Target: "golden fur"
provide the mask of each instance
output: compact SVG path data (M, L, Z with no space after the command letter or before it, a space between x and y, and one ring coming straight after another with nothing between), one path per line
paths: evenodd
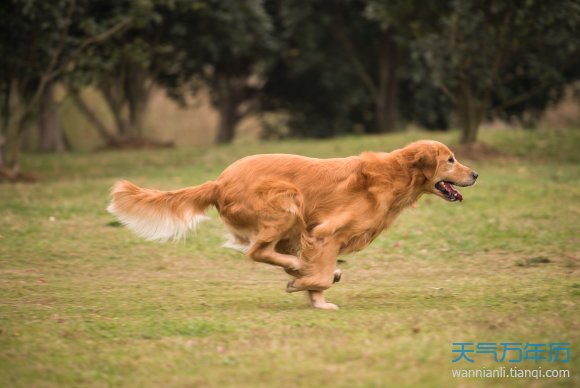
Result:
M228 246L242 250L253 260L283 267L288 273L296 278L287 285L287 292L308 290L312 306L320 308L338 308L330 303L326 303L322 292L340 279L340 271L335 269L337 255L342 253L360 251L369 245L382 231L390 228L400 213L417 202L424 193L434 194L448 200L456 200L434 187L442 180L463 186L474 184L478 174L454 160L451 151L443 144L431 141L421 141L390 153L368 152L353 157L332 159L317 159L285 154L257 155L244 158L230 165L215 182L207 182L199 186L168 192L139 188L126 181L117 183L112 190L112 200L108 210L139 235L151 240L179 239L205 217L205 210L210 206L216 207L229 235Z

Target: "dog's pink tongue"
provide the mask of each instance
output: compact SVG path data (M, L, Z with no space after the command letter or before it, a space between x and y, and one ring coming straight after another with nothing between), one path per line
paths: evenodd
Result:
M456 194L460 202L462 202L463 199L462 194L449 183L448 182L444 182L445 187L448 192Z

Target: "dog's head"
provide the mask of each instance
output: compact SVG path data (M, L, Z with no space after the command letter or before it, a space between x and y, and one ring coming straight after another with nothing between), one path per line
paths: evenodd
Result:
M418 184L421 184L424 192L434 194L448 201L453 202L459 200L460 202L464 199L461 194L454 186L464 187L474 185L478 176L476 172L461 164L456 160L454 155L445 144L434 141L419 141L410 145L403 150L405 157L413 166L416 172L424 176L424 180L418 180Z

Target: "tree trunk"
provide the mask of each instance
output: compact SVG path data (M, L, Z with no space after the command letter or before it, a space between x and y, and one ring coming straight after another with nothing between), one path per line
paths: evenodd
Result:
M69 91L70 95L72 96L72 100L75 105L79 110L88 120L96 129L102 140L106 143L110 142L113 139L106 127L78 93L74 91Z
M2 133L0 133L0 168L4 167L6 164L6 145L7 141L5 135Z
M459 85L457 96L457 102L456 106L461 130L460 144L471 144L477 141L478 130L481 123L482 122L489 107L489 100L486 98L477 98L466 81Z
M376 109L377 133L386 133L395 132L398 128L398 93L399 95L397 73L400 62L400 50L396 42L393 40L389 31L386 31L381 34L380 43L379 66L379 86L376 99Z
M30 125L34 117L29 110L21 115L15 121L15 130L12 134L7 140L6 149L6 166L11 169L18 170L19 158L21 147L21 143L22 135L27 127Z
M4 95L4 99L2 102L1 112L0 129L0 168L5 167L7 160L6 156L7 144L7 137L9 125L10 124L11 112L10 106L11 100L12 83L9 78L5 76L2 80L1 86L4 86L5 90L3 93Z
M37 144L33 144L33 130L37 128L40 133L40 122L38 119L35 127L27 126L24 130L21 137L21 150L27 152L33 152L38 151L39 148Z
M147 73L141 68L139 64L129 58L125 65L126 69L125 74L125 96L127 100L129 109L129 120L130 132L132 136L142 137L144 128L146 109L149 100L151 89L151 85L147 85Z
M235 136L235 128L241 117L238 112L238 108L244 100L244 93L245 87L244 78L226 75L217 75L218 89L218 101L217 103L220 116L220 120L216 142L218 144L231 143Z
M471 144L477 142L477 135L479 124L472 120L460 120L461 129L460 144Z
M218 106L220 117L218 132L216 139L216 144L223 144L232 142L234 138L235 134L235 128L238 121L237 114L237 107L229 96L220 96L220 101L218 102Z
M127 57L120 64L115 75L111 76L105 81L100 83L99 87L113 116L117 133L111 137L139 137L143 136L144 126L147 109L153 85L147 72L143 70L137 62ZM104 133L101 128L97 127L102 137L104 137Z
M40 136L39 141L39 149L44 152L62 152L66 150L63 133L63 130L57 115L57 106L54 100L54 86L53 82L50 82L45 85L40 106L41 110L40 114L39 131Z
M126 101L123 91L122 77L111 77L100 84L99 87L108 106L113 115L116 129L116 136L126 136L130 135L130 128L128 122L123 116L123 111Z

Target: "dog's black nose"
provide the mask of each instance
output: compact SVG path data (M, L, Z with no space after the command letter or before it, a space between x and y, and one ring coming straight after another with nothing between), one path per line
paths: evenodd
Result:
M474 172L472 172L472 175L475 181L478 177L478 173Z

